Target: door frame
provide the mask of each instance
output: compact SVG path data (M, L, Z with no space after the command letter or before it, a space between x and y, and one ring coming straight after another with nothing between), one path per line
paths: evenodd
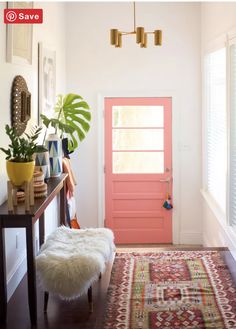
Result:
M98 93L98 125L97 140L98 142L97 147L98 151L97 156L98 169L97 173L98 177L98 227L104 227L105 211L105 175L104 170L105 162L104 158L105 154L104 140L105 136L105 123L104 125L105 111L104 104L105 98L118 98L120 97L125 98L140 97L144 98L155 97L172 97L172 163L173 169L172 173L173 177L172 195L174 207L172 211L172 228L173 244L180 244L180 220L181 216L180 211L181 198L180 181L180 164L181 160L180 147L180 112L178 111L179 105L179 101L175 91L171 90L161 91L151 91L153 92L141 91L137 92L133 91L130 92L126 91L114 92L108 91Z

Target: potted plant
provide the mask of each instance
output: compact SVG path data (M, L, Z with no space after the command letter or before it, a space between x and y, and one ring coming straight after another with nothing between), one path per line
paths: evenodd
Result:
M15 128L6 125L5 130L11 142L6 149L1 147L0 149L6 154L6 167L8 176L12 183L16 186L20 186L26 181L30 181L32 178L34 170L34 164L33 155L37 146L36 141L41 131L41 127L32 129L30 134L25 133L19 137L17 134Z
M60 137L62 140L64 133L68 139L68 148L71 153L77 148L79 144L85 137L90 128L91 114L89 105L83 99L80 95L71 93L64 95L58 95L56 104L54 110L55 114L55 118L49 118L42 114L41 113L41 118L44 125L48 128L50 125L55 128L55 133L60 132Z
M57 102L54 108L54 118L49 118L41 113L41 118L44 125L49 129L49 125L55 129L55 133L49 135L46 141L46 146L49 152L50 168L50 172L52 177L60 175L62 170L62 140L65 135L68 140L64 145L67 145L69 153L73 152L78 146L80 141L81 141L85 138L86 134L90 128L89 122L91 119L90 107L83 99L80 95L71 93L64 96L60 94L57 98ZM46 135L46 130L44 138L44 142Z

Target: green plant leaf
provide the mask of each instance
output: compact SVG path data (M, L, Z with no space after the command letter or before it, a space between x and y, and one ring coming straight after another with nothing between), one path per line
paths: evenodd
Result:
M48 128L50 124L51 120L48 118L46 118L48 117L42 114L40 116L44 125L47 127L45 128Z
M68 140L68 148L70 152L71 152L78 147L78 143L76 137L75 138L74 134L72 134L70 135L71 139Z
M67 94L64 98L63 103L63 107L69 106L68 105L73 103L74 101L78 99L82 99L82 97L80 95L76 94L75 94L69 93L71 94Z
M64 124L71 126L75 130L72 132L68 133L69 147L70 151L75 150L78 146L78 141L74 142L76 138L74 132L76 132L79 141L82 141L85 137L85 133L89 131L90 127L89 121L91 121L91 115L89 105L83 99L80 95L74 94L67 94L63 99L61 98L57 101L57 106L61 106L59 112L60 119L64 121Z
M88 122L83 119L72 114L71 116L70 114L70 117L71 119L68 119L67 122L69 124L71 124L71 120L72 118L72 121L75 125L76 123L76 122L80 124L81 128L86 132L88 132L88 131L90 127L90 124L89 126Z
M79 115L80 115L86 119L88 121L92 120L91 119L91 113L87 111L83 110L77 110L76 114ZM63 111L68 115L70 114L74 114L74 110L65 109L67 110Z
M72 127L74 127L75 130L79 139L79 141L81 141L85 138L85 134L81 128L71 121L70 123ZM70 136L71 138L71 133Z
M66 104L68 105L64 106L64 110L68 109L66 108L72 109L79 108L90 109L89 105L84 101L82 101L77 103L71 104Z

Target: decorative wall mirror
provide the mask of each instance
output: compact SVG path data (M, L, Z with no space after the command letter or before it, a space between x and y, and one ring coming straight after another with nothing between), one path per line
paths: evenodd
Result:
M11 115L12 125L15 129L18 136L19 136L25 131L27 124L27 123L30 118L31 114L31 94L28 90L27 84L25 80L22 76L19 75L14 78L12 86L11 103Z

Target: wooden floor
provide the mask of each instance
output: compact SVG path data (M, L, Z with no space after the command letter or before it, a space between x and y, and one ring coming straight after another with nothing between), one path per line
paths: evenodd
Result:
M88 305L87 296L83 296L73 301L67 302L53 296L49 296L48 309L47 314L44 314L43 309L43 302L44 294L40 287L38 287L38 300L37 298L38 306L38 322L37 329L102 329L101 325L105 307L106 297L106 293L109 282L111 269L111 265L110 265L99 281L93 285L94 312L90 315ZM1 329L28 329L32 328L30 324L27 293L27 281L25 276L13 295L8 304L7 326L0 326Z
M102 321L105 310L106 297L106 293L110 278L111 266L109 266L99 282L93 285L94 312L90 316L87 299L87 296L83 296L76 300L71 302L62 301L54 297L50 297L48 307L47 316L43 312L43 293L39 286L38 289L38 329L102 329ZM21 283L16 290L8 305L8 312L7 325L3 327L0 327L2 329L31 329L28 307L27 290L26 278L25 276ZM171 250L175 249L188 250L196 250L196 247L187 246L161 246L160 250ZM225 249L218 248L222 253L223 257L226 256L228 264L231 264L233 269L236 268L235 264L230 255ZM128 249L131 250L129 246L123 246L120 250ZM138 245L132 248L136 250L144 246ZM157 245L148 246L151 250L158 247ZM197 247L198 250L206 250L210 248ZM234 273L235 279L236 281L236 273Z

